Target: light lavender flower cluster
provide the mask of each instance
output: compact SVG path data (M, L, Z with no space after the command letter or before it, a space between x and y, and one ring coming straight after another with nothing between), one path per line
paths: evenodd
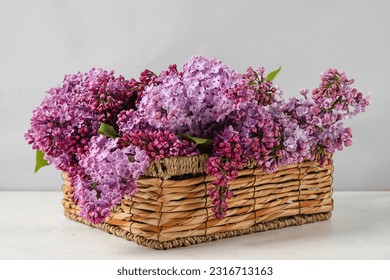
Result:
M133 131L135 129L156 129L167 130L177 133L185 133L202 137L213 137L215 134L215 130L222 126L227 116L243 104L242 98L227 94L228 89L233 89L241 83L245 83L241 76L220 61L212 59L196 56L183 66L183 72L179 72L175 65L171 65L167 71L163 71L150 86L145 88L144 95L139 104L137 109L122 113L120 117L119 128L120 132L124 133Z
M283 99L281 89L271 81L278 71L267 74L263 67L256 69L249 67L246 73L240 75L219 60L195 56L183 66L180 72L174 64L158 75L147 69L142 72L138 81L134 79L126 80L123 76L115 77L112 71L93 69L87 73L66 76L61 87L51 89L41 105L34 111L30 128L26 134L27 141L37 150L44 152L46 159L70 175L70 179L75 188L74 199L81 208L80 215L95 223L102 222L109 214L112 207L120 203L122 197L135 195L137 178L147 169L149 161L175 156L191 156L203 153L209 153L209 159L206 165L206 174L215 175L214 186L207 191L213 203L213 210L217 218L223 218L228 212L228 200L234 195L229 188L229 182L238 177L238 171L244 168L249 161L254 161L259 168L269 173L275 172L282 166L307 160L317 160L322 166L332 162L332 153L351 145L352 129L344 127L342 121L364 111L370 100L352 86L354 81L335 69L330 69L322 74L320 86L314 90L300 89L301 98ZM97 135L101 122L112 127L108 138ZM211 146L199 146L191 140L194 136L213 140Z
M121 149L116 146L119 138L113 139L101 135L92 137L90 144L90 149L88 154L82 157L79 163L84 170L84 176L78 176L74 184L74 197L78 204L82 209L80 213L83 217L95 223L103 222L108 216L112 207L120 203L124 196L131 196L135 194L137 190L137 180L146 170L149 164L149 159L145 151L135 146L129 146Z

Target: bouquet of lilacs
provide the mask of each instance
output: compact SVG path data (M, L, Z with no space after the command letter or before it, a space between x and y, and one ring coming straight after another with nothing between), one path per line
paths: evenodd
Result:
M224 218L230 200L234 195L229 188L229 182L238 177L238 171L253 163L265 172L273 173L283 166L308 160L318 161L321 166L332 163L332 153L351 145L352 130L344 126L342 121L364 111L370 100L352 86L354 80L346 77L345 73L332 68L321 74L321 84L310 92L306 87L300 90L301 98L283 99L281 90L272 81L281 68L267 74L263 67L256 69L249 67L244 74L237 73L221 61L195 56L183 66L182 72L174 64L158 75L149 70L143 71L138 80L115 76L113 72L95 68L84 74L80 73L65 76L63 83L60 87L50 89L40 106L34 110L30 128L24 136L37 152L37 169L46 164L53 164L60 170L67 173L70 181L74 188L73 199L81 210L79 214L93 223L103 222L113 207L120 203L123 197L134 195L137 191L137 180L146 170L150 162L170 157L191 156L207 153L206 174L214 175L213 186L208 191L216 218Z

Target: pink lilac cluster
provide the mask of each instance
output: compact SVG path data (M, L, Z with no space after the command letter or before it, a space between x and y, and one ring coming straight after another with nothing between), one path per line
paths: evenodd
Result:
M98 115L95 111L91 110L89 104L85 101L85 97L82 84L89 79L89 75L78 74L65 76L62 86L50 89L40 106L34 110L30 128L25 135L26 140L31 144L34 149L43 151L46 159L50 164L54 164L60 170L69 172L71 177L82 171L79 166L78 161L81 155L85 154L89 149L89 141L92 136L96 135L99 127Z
M34 110L30 128L25 135L26 140L33 145L34 149L43 151L47 161L63 171L68 172L72 183L75 175L83 172L79 164L80 157L88 153L90 138L97 134L101 122L116 126L117 115L120 111L135 107L135 100L142 82L138 82L133 79L127 81L123 76L115 77L113 71L106 71L94 68L84 74L66 75L60 87L50 89L47 95L39 107Z
M180 137L168 130L161 131L157 130L152 131L147 129L143 130L136 130L132 132L128 132L119 138L118 145L120 147L125 147L131 145L137 146L138 147L145 151L151 160L160 160L164 158L182 156L190 156L194 155L199 154L199 150L197 148L195 143L189 140Z
M105 71L102 69L91 69L87 75L87 79L83 84L83 97L87 99L86 102L90 106L90 110L98 115L97 121L116 126L117 116L122 110L127 110L134 107L134 100L137 98L139 81L138 83L135 79L126 80L123 76L115 77L113 71Z
M244 152L244 146L237 132L236 133L230 125L226 130L221 133L221 135L214 138L213 149L213 153L206 163L206 173L215 176L215 178L212 183L215 187L208 189L208 193L214 205L212 209L215 214L216 218L223 218L226 214L228 207L227 200L233 197L233 193L230 189L229 191L228 182L238 177L238 170L243 169L247 160L246 154Z
M137 97L135 103L138 104L142 99L144 95L145 89L148 86L154 84L157 77L156 74L148 69L145 69L140 75L138 84L137 85Z
M345 73L330 69L321 75L321 84L311 92L307 89L300 89L302 97L285 100L279 87L272 82L263 67L256 69L249 67L245 74L239 74L219 60L196 56L183 65L182 72L173 64L158 75L149 70L143 71L138 80L114 76L112 71L93 69L87 73L66 76L61 87L51 89L41 105L34 112L26 139L37 150L43 151L47 160L61 170L68 172L75 187L74 197L81 208L81 215L94 223L104 221L112 207L119 203L123 196L135 194L137 177L144 172L149 161L178 156L193 156L207 151L209 157L206 167L206 174L215 176L212 187L207 191L213 203L213 210L217 218L224 218L228 209L228 200L234 196L228 185L247 164L254 163L265 172L273 173L282 166L309 160L317 160L322 166L331 162L331 156L335 151L351 145L351 128L345 128L342 121L364 111L370 100L352 86L354 81L346 77ZM96 137L101 122L111 126L119 135L114 139L108 139L103 136ZM192 136L212 139L212 145L207 147L201 146L190 140Z
M280 166L282 161L278 160L282 156L283 147L281 140L281 130L279 125L273 119L267 110L260 106L256 106L257 102L248 102L246 107L230 117L235 121L219 134L221 135L214 137L213 148L211 156L206 164L206 173L210 175L215 175L215 179L213 183L215 187L208 190L210 196L214 205L213 210L217 218L221 218L226 215L227 205L227 199L231 198L233 194L229 189L229 182L238 177L238 171L243 169L250 161L254 161L259 168L269 173L275 172Z
M83 158L91 154L91 139L96 136L101 122L116 126L117 115L122 111L135 107L135 101L139 92L143 90L145 81L150 81L146 78L137 83L134 79L128 80L121 76L115 77L112 71L105 71L101 69L92 69L86 74L65 75L62 86L50 89L40 106L35 109L31 121L31 126L25 135L26 140L32 145L34 149L42 151L49 164L53 164L60 170L68 173L69 179L72 185L77 186L84 185L83 191L76 188L75 195L85 217L91 217L90 222L98 221L87 214L87 209L101 209L103 199L93 199L93 194L98 194L99 198L101 193L88 189L97 182L91 182L86 172L86 165L81 163ZM144 70L145 75L149 75L148 70ZM91 201L95 201L96 205L92 206ZM116 203L104 203L113 206ZM125 188L130 187L122 182ZM106 199L113 197L111 193ZM85 201L91 202L86 205Z
M340 72L335 69L328 69L328 71L322 74L320 86L312 91L312 98L314 103L311 109L311 114L310 123L321 130L315 135L318 140L317 145L312 147L312 158L318 158L321 165L328 163L332 163L331 155L337 150L342 150L344 146L348 146L352 145L352 133L350 128L345 128L341 121L356 115L360 112L364 112L367 105L369 105L369 99L364 97L362 93L352 86L355 80L347 78L344 72Z
M352 132L350 128L345 128L342 121L356 115L360 112L364 112L366 107L370 102L369 96L364 97L362 93L352 86L354 80L347 78L344 72L340 72L335 69L329 69L321 75L321 81L320 86L312 91L311 96L308 96L310 91L304 88L299 91L303 97L302 99L292 98L287 102L281 101L283 113L301 129L300 133L303 137L306 143L306 153L302 153L303 157L312 160L317 160L321 166L332 163L332 156L336 150L342 150L344 146L348 146L352 145Z
M271 104L276 101L277 94L281 93L278 87L272 83L272 81L267 80L265 69L264 67L260 67L255 71L252 67L248 67L247 72L242 76L245 80L248 87L248 90L253 91L254 96L255 100L259 102L261 105L266 106Z
M149 164L149 159L144 150L132 145L122 148L117 147L118 138L114 139L100 135L91 138L89 153L81 158L79 162L84 171L83 175L78 176L74 185L75 189L73 195L81 209L80 215L94 223L99 223L104 221L109 214L112 207L120 203L124 196L131 196L135 194L137 190L137 178L144 173Z

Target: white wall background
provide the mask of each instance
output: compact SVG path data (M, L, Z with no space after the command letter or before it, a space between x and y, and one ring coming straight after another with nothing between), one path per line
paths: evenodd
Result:
M314 88L319 83L320 73L330 67L344 69L348 75L356 79L356 86L364 92L372 91L372 104L366 113L348 122L354 133L354 145L335 155L334 189L339 190L390 190L388 175L390 168L389 114L390 94L389 90L390 64L390 1L324 0L273 1L234 0L178 0L98 1L0 0L0 169L1 177L0 190L59 190L61 183L59 172L52 167L46 167L37 174L33 174L35 153L24 140L23 133L27 130L32 110L40 104L46 90L61 83L64 74L80 71L86 72L92 67L112 69L126 77L138 77L138 73L147 67L159 72L172 63L182 64L195 54L218 58L242 73L248 65L257 66L263 65L271 71L281 65L283 69L276 80L287 96L297 95L300 87Z

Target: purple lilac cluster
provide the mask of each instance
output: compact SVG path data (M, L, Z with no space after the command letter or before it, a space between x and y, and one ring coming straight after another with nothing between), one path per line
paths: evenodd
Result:
M120 147L126 147L130 145L136 146L140 148L145 151L151 160L160 160L164 158L182 156L190 156L194 155L199 154L199 150L197 148L195 143L189 140L180 137L168 130L161 131L157 130L153 131L147 129L143 131L141 130L136 130L132 132L128 132L119 138L118 145Z
M217 218L223 218L226 214L228 208L227 199L230 199L234 195L230 189L229 191L228 182L238 177L238 170L242 170L245 165L247 159L244 150L243 142L241 140L238 133L230 126L218 137L214 138L213 149L213 153L206 164L206 173L210 175L215 175L215 178L212 183L215 187L208 189L208 193L214 206L212 208Z
M60 170L68 173L71 184L75 186L74 198L82 209L82 215L93 222L102 221L105 211L119 201L113 195L131 194L135 191L123 191L127 189L130 190L131 185L129 180L121 180L122 187L115 189L113 184L102 184L100 189L95 189L97 180L91 182L90 173L87 168L85 156L98 155L92 150L97 148L92 139L97 135L101 121L115 127L119 112L135 107L136 98L141 95L146 83L152 80L149 70L143 72L142 81L128 80L121 76L115 77L112 71L105 71L101 69L92 69L86 74L65 75L62 86L50 89L40 106L34 110L30 128L25 135L26 140L36 149L43 152L48 163L53 164ZM133 186L136 178L145 171L145 163L141 165L134 165L127 175L122 175L128 178L130 173L134 175ZM116 158L118 168L129 168L120 162L120 158ZM106 174L110 174L107 170L116 164L106 165ZM102 195L103 187L106 188L103 193L108 195ZM96 171L100 165L95 165ZM134 153L139 154L138 150ZM118 155L118 152L112 154Z
M93 69L87 74L87 78L83 84L83 97L87 99L86 102L89 106L92 112L96 112L98 121L115 126L116 126L117 116L122 110L127 110L134 107L134 101L137 97L138 93L138 87L139 83L134 79L126 80L123 76L115 77L113 71L105 71L101 69Z
M58 169L69 172L71 180L77 173L82 172L78 163L79 158L89 150L89 142L91 137L97 134L99 126L98 115L96 111L90 110L90 105L86 102L82 84L91 78L86 74L76 73L78 74L65 76L62 86L50 89L40 106L34 110L30 128L25 135L26 140L32 145L34 149L43 151L46 159L50 164L54 164Z
M267 80L265 69L264 67L260 67L255 71L252 67L248 67L247 72L243 76L247 85L248 90L252 91L255 99L259 103L264 106L270 105L276 101L276 96L281 93L278 87L272 83L272 81Z
M345 128L341 121L356 115L360 112L364 112L367 105L369 105L369 99L363 97L363 94L353 87L354 80L347 78L344 72L340 72L335 69L328 69L328 71L322 74L320 86L312 91L313 106L311 108L309 122L319 130L315 135L318 140L317 144L311 148L311 158L317 158L322 165L332 162L331 155L337 150L342 150L344 146L348 146L352 145L352 133L350 128Z
M34 149L43 151L48 162L53 164L62 171L68 172L72 183L75 175L83 172L78 162L82 156L89 152L89 143L92 136L96 135L101 122L116 126L117 115L120 111L135 107L134 101L138 94L140 82L133 80L126 80L123 76L115 77L113 71L107 71L92 68L89 72L84 74L66 75L60 87L50 89L47 95L39 107L34 110L30 128L25 135L26 140L33 145Z
M183 72L178 71L176 65L171 65L168 70L162 72L144 91L144 95L139 104L136 110L131 110L121 113L119 123L118 122L120 132L124 133L132 131L135 129L153 129L169 130L175 133L185 133L191 135L196 135L202 137L214 137L216 130L220 130L226 117L239 107L238 106L242 105L242 97L232 94L229 90L235 89L240 82L243 86L245 82L240 75L218 60L196 56L183 66ZM246 91L241 92L245 95Z
M352 132L350 128L344 127L343 120L351 118L360 112L364 112L366 107L370 102L369 96L364 97L362 93L352 86L354 80L347 78L344 72L340 72L335 69L329 69L321 75L321 82L318 88L314 88L310 98L308 89L303 88L299 91L303 97L302 99L292 98L287 102L283 100L280 102L283 114L288 117L288 121L299 128L299 134L306 144L305 153L302 151L302 157L312 160L317 160L321 166L332 163L332 156L336 150L342 150L344 146L352 146Z
M117 147L118 138L114 139L102 135L91 137L89 153L81 158L79 162L85 173L78 176L75 182L74 198L81 208L80 214L85 218L94 223L99 223L104 221L109 214L112 207L120 203L124 196L131 196L135 194L137 190L137 178L144 173L149 164L149 159L145 151L135 146L130 145L122 148Z
M265 172L271 173L276 171L282 166L307 160L317 160L322 166L332 162L332 153L351 145L351 129L345 127L342 121L364 111L370 100L352 86L354 81L335 69L330 69L321 75L321 84L311 92L304 88L300 90L301 98L283 99L281 90L270 79L263 67L256 69L249 67L245 74L239 74L219 60L196 56L183 65L182 72L173 64L158 75L149 70L143 71L138 80L115 77L113 72L95 68L87 73L66 76L61 87L51 89L41 105L34 112L26 138L34 149L43 151L47 160L61 170L68 172L75 187L74 198L81 208L81 215L95 223L104 221L112 207L121 202L121 197L134 195L136 189L136 179L146 170L149 161L178 156L191 156L206 152L210 155L206 167L206 174L216 176L208 193L213 203L213 210L217 218L223 218L227 213L229 200L234 194L229 188L229 182L238 177L238 173L250 163L254 163ZM116 138L108 139L103 136L96 136L101 122L110 126L119 133ZM212 145L205 148L190 140L192 136L212 139Z

